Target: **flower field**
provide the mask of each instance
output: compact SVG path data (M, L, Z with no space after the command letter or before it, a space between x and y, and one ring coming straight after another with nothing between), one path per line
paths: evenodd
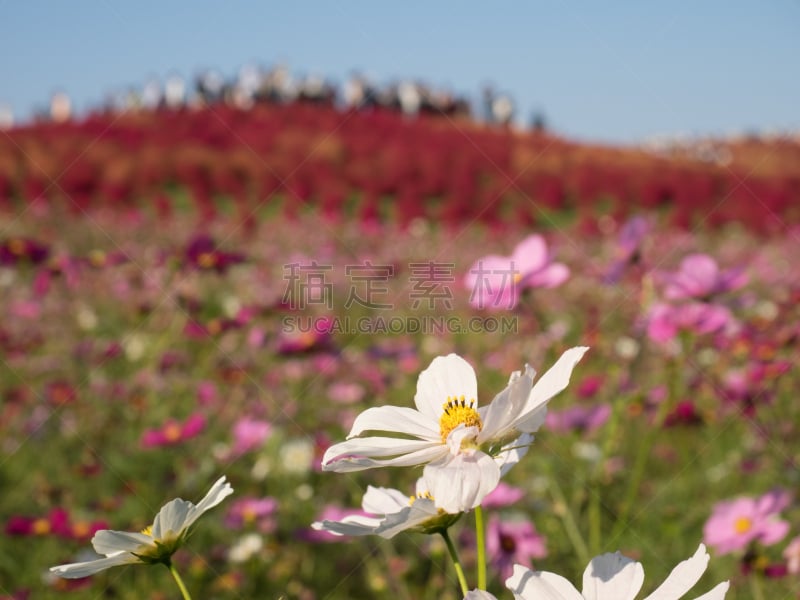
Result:
M457 599L479 586L500 598L541 594L520 567L559 574L579 589L586 564L616 564L620 572L644 566L643 594L652 592L674 570L698 581L693 598L729 580L728 599L790 599L800 595L800 552L798 359L800 283L793 258L800 252L800 229L793 225L798 178L780 152L746 186L727 168L685 164L621 152L605 170L612 150L586 152L572 174L542 177L534 145L546 154L547 138L514 143L511 132L486 133L483 158L514 149L501 171L525 154L538 166L496 209L482 210L482 194L501 199L508 182L447 151L452 126L428 124L441 145L356 146L370 127L384 126L395 140L404 126L396 117L360 116L311 144L292 118L327 119L296 106L270 146L244 139L262 153L256 162L232 146L219 164L197 136L219 150L238 129L193 128L195 114L173 115L174 127L158 134L123 119L16 130L4 138L0 194L6 201L0 223L0 395L1 483L0 598L174 598L173 566L194 598L358 598ZM117 564L146 563L116 567L77 579L50 567L96 560L92 537ZM112 132L79 157L74 153L105 126ZM599 181L614 181L624 192L605 194ZM256 199L275 192L274 201L256 210ZM591 190L582 195L571 188L591 179ZM582 154L564 145L560 157ZM103 530L131 532L123 539Z

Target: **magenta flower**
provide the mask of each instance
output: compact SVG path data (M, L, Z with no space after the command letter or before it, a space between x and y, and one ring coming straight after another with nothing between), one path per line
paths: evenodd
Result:
M227 528L238 529L252 525L263 534L274 532L276 526L275 517L278 507L277 499L270 497L261 498L244 498L234 502L224 518Z
M757 541L764 545L771 545L783 539L789 530L789 523L778 518L778 513L788 506L790 499L789 493L778 489L767 493L759 498L741 497L733 500L720 502L714 507L712 515L704 525L704 541L723 555L746 548L751 542Z
M703 423L703 417L698 411L694 402L690 399L678 401L675 407L664 419L664 427L670 427L684 425L698 425Z
M0 242L0 265L12 266L25 261L35 264L39 264L45 261L48 257L50 252L47 246L33 239L29 238L12 237Z
M283 355L303 354L328 349L331 345L332 335L331 330L334 324L331 318L321 317L308 322L306 327L302 331L298 328L297 330L281 334L278 340L277 352Z
M514 564L530 565L533 558L542 558L547 556L545 538L539 534L532 523L528 521L513 521L503 522L494 514L489 521L486 536L486 549L491 563L498 571L503 581L512 575Z
M181 423L173 419L168 419L161 428L146 430L141 439L141 447L148 448L178 444L199 435L204 430L206 423L205 417L198 413L189 416L185 422Z
M539 235L531 235L518 244L510 256L489 255L477 260L471 267L465 279L465 285L471 292L469 302L474 308L493 310L511 310L518 304L521 294L525 289L538 287L551 288L561 285L570 276L570 271L564 264L553 262L543 237Z
M546 426L554 431L560 432L573 431L583 431L590 432L595 430L604 425L611 415L612 410L610 404L606 403L602 403L594 406L575 406L556 411L554 410L548 411L545 420Z
M52 508L46 517L32 517L17 515L11 516L6 523L5 532L8 535L27 536L33 536L56 535L68 538L70 537L70 531L69 516L66 510L62 508Z
M673 273L664 273L661 277L665 285L664 290L664 295L667 299L676 300L683 300L692 299L707 300L716 295L742 287L747 282L747 278L742 269L732 269L721 272L716 262L711 256L697 253L687 256L683 259L678 270Z
M56 380L47 384L45 388L45 397L51 405L58 406L73 403L77 397L77 391L75 387L67 381L61 380Z
M234 424L233 431L234 443L231 451L233 456L239 456L257 448L262 445L268 436L272 427L270 423L264 420L254 419L247 417L243 417Z
M215 241L208 235L201 234L193 238L188 244L184 253L184 263L187 267L202 270L213 270L220 274L224 274L230 266L245 262L245 256L240 253L225 252L218 249Z

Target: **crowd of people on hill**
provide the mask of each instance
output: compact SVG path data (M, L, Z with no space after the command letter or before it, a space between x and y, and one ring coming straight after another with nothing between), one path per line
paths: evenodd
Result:
M315 75L296 76L283 64L266 69L254 64L242 66L235 78L225 78L218 70L206 70L189 80L174 73L162 81L153 77L140 86L133 86L124 91L108 94L98 109L104 112L116 112L136 110L173 110L210 104L223 103L246 111L258 103L282 103L305 102L348 110L388 109L412 117L424 114L471 118L491 125L510 126L515 119L516 109L513 99L507 93L499 93L490 85L484 87L479 101L473 103L468 97L418 81L400 80L381 86L362 74L354 74L340 86L325 78ZM35 121L67 122L75 116L74 106L66 92L56 92L51 98L49 108L36 112ZM0 128L13 126L14 118L9 108L0 106ZM533 115L531 126L538 129L545 128L542 115Z

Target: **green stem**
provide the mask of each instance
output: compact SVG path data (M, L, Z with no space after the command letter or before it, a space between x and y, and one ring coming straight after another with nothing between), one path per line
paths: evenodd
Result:
M448 533L447 529L445 529L440 532L446 544L448 551L453 562L463 595L466 596L469 591L468 585L460 562L457 553L456 549Z
M591 554L594 555L599 553L601 541L601 521L600 498L599 487L590 483L587 491L589 495L588 513L589 525L589 542L588 546Z
M478 589L486 591L487 575L486 550L484 521L482 507L478 506L475 510L476 543L477 549L477 566L478 572L477 576L478 584Z
M653 423L650 427L652 431L648 434L639 433L640 439L637 450L637 454L628 486L619 510L615 525L610 536L611 542L615 541L625 528L629 527L628 517L633 507L636 496L639 492L646 468L658 435L662 428L670 409L674 405L678 392L679 373L674 358L668 362L668 393L667 398L663 399L659 405Z
M174 565L170 563L167 565L181 592L184 600L192 600L192 599L179 574Z
M580 532L571 509L567 502L563 493L554 476L551 474L549 481L549 488L556 504L564 508L558 513L562 520L566 533L572 544L577 556L580 565L584 565L588 563L590 558L589 552L585 541Z
M752 596L753 600L764 600L764 596L759 577L757 573L750 573L748 577Z

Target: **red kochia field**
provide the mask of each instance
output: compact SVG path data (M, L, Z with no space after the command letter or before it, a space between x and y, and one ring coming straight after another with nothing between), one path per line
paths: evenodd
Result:
M551 212L569 211L591 222L599 206L620 218L643 208L668 212L670 222L679 226L714 226L727 222L746 221L751 228L767 232L779 230L782 222L796 221L800 189L800 144L788 138L760 140L756 137L683 146L669 153L579 144L551 135L487 127L469 120L427 115L412 119L381 109L343 113L328 107L295 103L286 105L260 104L245 112L222 104L176 111L105 113L61 124L45 123L13 129L0 138L0 198L17 206L43 199L79 212L86 207L141 205L169 211L175 203L165 189L182 189L205 216L218 212L221 197L232 201L241 218L248 219L254 209L279 208L289 216L311 205L328 215L346 214L363 219L381 219L406 224L416 216L451 222L477 219L488 224L523 223L529 226L546 226Z
M792 259L799 253L797 144L749 140L725 145L730 155L725 165L684 157L658 158L638 150L583 146L547 136L497 131L442 118L408 121L389 113L360 114L296 105L258 107L245 113L219 107L183 112L94 116L82 122L15 129L0 138L0 300L5 318L0 325L0 520L0 598L178 598L167 569L143 565L115 567L84 579L60 579L49 567L95 559L90 540L101 529L141 532L171 498L199 501L222 474L235 492L209 511L171 559L194 598L463 598L442 537L406 531L394 537L339 537L310 527L317 520L337 521L359 509L367 486L395 488L412 497L421 465L339 473L321 470L324 452L345 438L362 411L386 405L413 408L419 375L439 356L457 353L477 372L477 404L487 405L527 363L541 375L570 347L589 346L562 391L552 398L529 450L484 500L488 589L498 598L512 597L503 584L514 564L560 574L577 586L591 557L618 550L645 566L643 598L704 541L712 558L692 598L729 579L728 598L790 598L798 595L799 471L797 377L800 283ZM471 588L479 566L472 509L448 529Z

